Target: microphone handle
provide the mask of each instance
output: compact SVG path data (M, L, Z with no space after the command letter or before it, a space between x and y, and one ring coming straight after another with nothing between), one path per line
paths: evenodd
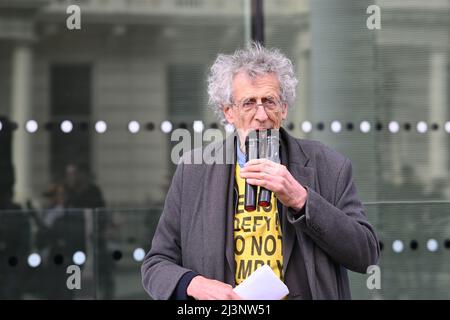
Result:
M266 207L270 206L271 198L271 191L266 189L267 188L260 187L259 193L258 204L258 205L262 207Z
M246 181L245 186L245 200L244 207L246 211L250 212L255 210L256 208L256 202L257 186L256 186L249 184Z
M266 133L266 141L264 141L266 144L262 156L266 158L275 162L279 163L279 132L272 129L268 129ZM260 187L259 194L258 205L262 207L269 207L271 203L272 192L266 188Z
M258 158L258 142L259 132L260 131L256 130L250 133L246 138L245 144L246 154L246 159L247 161ZM252 185L248 183L246 178L245 181L245 194L244 207L246 211L250 212L256 210L257 198L257 186Z

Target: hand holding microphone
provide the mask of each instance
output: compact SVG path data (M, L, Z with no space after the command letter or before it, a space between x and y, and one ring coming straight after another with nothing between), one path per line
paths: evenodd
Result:
M279 143L278 134L276 134L275 130L268 129L260 133L260 135L262 138L260 141L260 149L259 158L263 159L267 159L276 163L280 163L279 154ZM266 207L270 206L272 192L264 187L260 187L258 202L258 205L262 207Z
M270 205L271 193L273 192L278 200L285 206L300 210L305 205L307 197L307 190L292 175L285 165L280 164L280 146L279 131L271 129L267 138L261 139L264 134L254 131L250 133L246 141L246 158L247 162L245 167L241 169L240 175L246 182L246 190L244 207L248 211L252 211L256 209L257 205L257 200L259 206ZM257 195L257 186L260 186L260 196ZM265 148L260 146L266 142ZM255 148L255 138L257 142Z
M279 154L279 139L278 130L268 129L270 130L259 130L251 131L247 137L245 145L246 149L246 160L247 162L254 159L267 159L276 163L280 163ZM246 179L245 188L245 198L244 207L246 211L252 211L256 209L256 203L258 198L258 205L262 207L266 207L270 206L272 191L260 186L259 197L257 197L257 185L249 184Z

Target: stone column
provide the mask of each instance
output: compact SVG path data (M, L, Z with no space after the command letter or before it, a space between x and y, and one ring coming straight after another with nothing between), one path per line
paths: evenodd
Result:
M32 52L31 43L20 41L16 43L12 52L11 87L11 120L17 123L19 127L14 134L12 146L12 158L15 170L16 179L15 188L15 200L22 204L31 197L31 163L32 159L30 135L25 129L25 123L29 120L31 115L32 75Z

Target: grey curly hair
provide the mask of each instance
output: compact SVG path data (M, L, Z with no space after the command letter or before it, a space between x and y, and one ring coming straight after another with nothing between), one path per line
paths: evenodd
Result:
M211 67L208 79L208 84L209 106L215 112L222 124L227 124L223 112L223 107L232 103L232 82L235 75L240 72L245 72L251 77L259 76L271 73L277 74L279 80L281 92L281 99L291 108L294 102L296 93L295 92L298 81L294 74L292 62L278 49L274 48L269 49L254 41L249 48L237 50L232 55L219 54L217 58Z

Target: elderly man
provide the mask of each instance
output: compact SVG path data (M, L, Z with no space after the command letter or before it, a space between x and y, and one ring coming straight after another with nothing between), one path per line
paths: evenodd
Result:
M297 80L294 76L292 62L276 49L269 50L256 43L247 49L237 51L232 55L219 55L211 69L208 91L211 104L221 119L237 128L235 133L219 144L230 161L218 161L195 165L181 160L174 175L154 237L151 248L142 265L143 287L154 299L240 299L232 288L244 280L261 265L267 264L289 289L288 299L350 299L350 293L347 270L365 273L368 266L376 264L379 256L379 246L377 236L366 218L353 181L350 160L318 142L293 138L281 126L288 113L288 109L294 102ZM250 130L279 129L281 164L265 159L245 160L245 140ZM271 205L248 213L243 206L245 180L250 184L272 191Z

